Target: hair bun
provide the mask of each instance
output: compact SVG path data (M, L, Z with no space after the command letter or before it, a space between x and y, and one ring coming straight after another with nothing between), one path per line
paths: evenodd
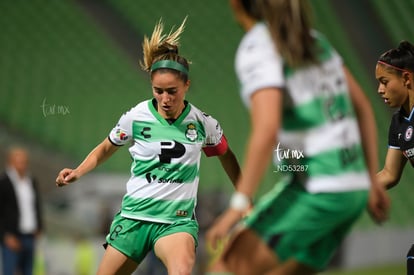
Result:
M405 52L414 57L414 46L409 42L405 40L404 40L402 41L401 41L398 47L398 49L402 51L403 52Z

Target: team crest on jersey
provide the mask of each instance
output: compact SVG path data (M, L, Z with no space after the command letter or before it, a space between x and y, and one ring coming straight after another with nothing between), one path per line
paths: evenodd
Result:
M413 133L413 127L411 126L409 126L406 130L405 134L404 139L407 141L411 140Z
M191 123L187 125L186 135L185 133L185 135L187 139L193 142L197 139L198 135L196 127L193 123Z

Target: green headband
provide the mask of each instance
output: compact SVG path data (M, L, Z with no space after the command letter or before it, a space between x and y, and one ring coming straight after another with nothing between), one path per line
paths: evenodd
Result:
M176 70L188 75L188 70L186 67L179 63L175 61L171 60L162 60L155 62L151 67L151 72L152 72L158 69L164 68Z

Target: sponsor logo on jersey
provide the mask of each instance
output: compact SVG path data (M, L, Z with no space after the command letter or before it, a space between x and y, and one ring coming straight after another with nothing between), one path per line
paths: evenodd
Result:
M403 155L408 159L413 167L414 167L414 148L411 148L403 151Z
M409 148L411 149L408 149L404 151L404 155L408 158L410 158L414 157L414 148Z
M185 155L186 150L184 145L179 142L175 141L161 141L160 145L161 149L161 153L159 155L159 161L162 163L171 163L172 158L180 158Z
M181 178L177 178L169 177L171 178L165 177L158 177L155 175L150 173L146 173L145 176L148 183L171 183L182 184L184 181L185 180Z
M404 139L407 141L411 140L413 133L413 127L411 126L409 126L406 130L405 134Z
M191 123L187 125L187 129L185 135L187 139L193 142L197 139L198 135L196 127L193 123Z
M157 182L160 183L176 183L180 184L184 182L185 181L181 178L159 178Z
M177 210L176 212L176 216L185 217L188 215L188 211L182 210Z
M178 167L170 167L164 166L160 166L159 165L158 170L169 172L175 172L180 171L180 168Z
M157 176L155 175L151 175L151 173L146 173L145 176L147 180L148 183L150 183L156 180L157 178Z

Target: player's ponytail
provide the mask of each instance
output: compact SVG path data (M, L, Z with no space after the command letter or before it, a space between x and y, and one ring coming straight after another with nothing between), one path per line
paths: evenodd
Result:
M164 28L162 20L159 21L154 28L151 38L145 37L142 45L143 49L143 59L140 63L141 68L145 71L152 73L156 69L168 69L178 71L186 82L188 76L189 64L186 59L179 55L179 40L180 36L184 30L186 19L186 17L181 25L175 31L171 30L167 35L163 34ZM173 62L156 63L163 60L167 61L169 60Z

